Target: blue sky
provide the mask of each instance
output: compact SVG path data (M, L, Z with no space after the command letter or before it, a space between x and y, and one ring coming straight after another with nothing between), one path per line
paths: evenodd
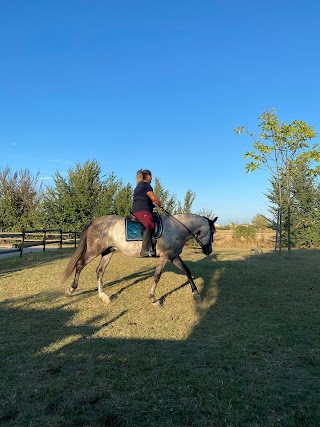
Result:
M78 163L96 159L101 165L103 174L113 173L121 180L134 186L136 169L150 168L162 185L181 200L189 188L196 193L193 211L204 209L214 211L222 225L231 221L249 222L256 213L268 213L265 194L269 186L267 172L245 173L244 152L252 147L252 141L236 135L232 129L243 124L250 130L257 130L258 118L265 109L275 108L280 119L289 122L296 119L305 121L319 132L320 68L320 3L316 1L196 0L119 0L115 1L101 0L0 0L0 168L8 166L14 171L27 168L49 185L56 171L65 174Z

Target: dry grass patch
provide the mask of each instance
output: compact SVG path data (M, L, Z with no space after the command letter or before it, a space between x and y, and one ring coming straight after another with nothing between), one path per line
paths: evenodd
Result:
M216 248L213 255L206 257L186 249L182 256L193 273L204 302L198 304L194 301L185 277L169 264L158 285L157 295L163 299L163 309L154 308L147 299L156 260L128 258L118 253L113 257L105 275L106 291L113 300L105 307L97 295L95 272L98 260L93 262L82 271L77 293L71 298L64 298L65 283L62 287L59 280L71 254L67 249L0 260L0 324L2 380L0 386L0 423L7 426L149 426L246 426L255 427L296 426L315 427L320 425L319 391L320 387L319 288L320 263L318 251L293 251L292 257L274 258L272 251L255 257L249 249Z

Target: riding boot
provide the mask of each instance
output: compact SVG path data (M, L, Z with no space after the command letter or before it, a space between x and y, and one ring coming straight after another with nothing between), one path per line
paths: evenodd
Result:
M142 237L142 248L139 257L148 257L150 256L149 249L151 237L151 231L147 229L145 229L145 230Z
M149 253L150 255L149 256L153 257L157 257L156 252L156 240L152 235L150 242L151 243Z

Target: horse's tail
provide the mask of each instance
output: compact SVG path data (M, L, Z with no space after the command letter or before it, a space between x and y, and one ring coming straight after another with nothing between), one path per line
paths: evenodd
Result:
M79 260L85 253L87 248L87 244L86 240L87 234L88 229L92 222L92 220L91 219L84 227L81 233L80 239L78 245L73 254L63 274L61 281L61 283L65 282L70 276L75 269L76 265Z

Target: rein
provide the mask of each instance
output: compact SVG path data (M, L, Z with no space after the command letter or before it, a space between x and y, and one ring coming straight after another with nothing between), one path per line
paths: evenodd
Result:
M187 229L189 233L190 233L200 246L202 249L204 246L203 244L196 235L184 224L167 211L163 208L162 209L165 213L173 218L178 222L186 229ZM203 237L205 237L207 235L210 230L210 227L207 232Z

